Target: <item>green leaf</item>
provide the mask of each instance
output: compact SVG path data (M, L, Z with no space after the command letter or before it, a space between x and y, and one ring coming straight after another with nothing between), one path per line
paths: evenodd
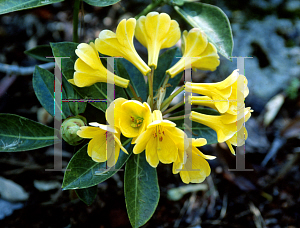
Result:
M67 80L73 78L74 70L74 66L75 62L78 57L75 53L75 51L78 45L77 43L67 42L62 42L58 43L50 43L53 53L54 57L70 57L68 58L61 58L61 69L62 73ZM90 104L104 112L106 111L107 106L106 102L107 96L107 83L97 83L91 86L81 88L74 86L72 87L77 91L79 95L85 99L96 99L102 101L96 102L90 102ZM122 97L128 98L123 88L115 86L115 98Z
M131 156L126 164L124 182L125 201L128 214L131 225L135 228L140 227L146 223L152 216L157 206L159 199L160 195L157 177L156 169L150 166L146 160L144 151L143 153L136 155Z
M207 144L213 144L218 143L217 137L217 133L212 129L204 125L193 121L192 124L192 128L191 130L187 129L187 131L192 131L192 137L195 138L204 138L207 140ZM211 109L205 108L193 108L192 111L194 111L205 114L210 115L221 115L216 111ZM177 127L183 130L185 129L184 126L184 119L180 120L172 120L172 122L176 123ZM171 115L172 116L179 116L184 115L184 110L179 112L178 112Z
M158 64L157 68L154 73L154 78L153 82L154 94L156 93L163 83L166 75L165 72L174 65L180 60L181 54L178 48L175 47L166 51L160 56L158 60ZM168 98L169 96L174 90L179 83L182 77L178 75L173 78L170 78L168 82L169 86L168 85L166 93L164 98ZM179 74L182 75L182 73Z
M75 191L77 195L84 203L88 205L88 206L92 204L95 199L97 194L98 186L96 185L88 188L78 189L75 190Z
M177 12L193 27L199 28L204 32L205 32L210 42L214 44L217 49L219 53L228 59L232 54L233 47L233 43L232 32L229 20L223 11L219 8L215 6L203 3L190 2L186 2L183 6L180 7L176 6L174 7Z
M106 168L106 162L100 163L94 161L88 156L87 151L87 144L78 151L76 153L71 159L67 167L71 171L65 171L63 182L62 186L63 190L71 189L75 189L86 188L94 186L106 180L112 176L118 171L119 171L128 159L132 153L133 144L128 144L126 148L130 155L128 155L121 151L117 162L114 168L114 170L110 170Z
M143 102L147 100L147 96L148 88L145 81L144 77L140 71L131 63L125 59L121 58L116 60L117 62L117 69L119 76L125 78L129 80L137 94L137 96L142 98ZM128 93L131 94L131 93L132 92Z
M184 0L169 0L168 3L170 5L179 5L180 6L184 4Z
M14 0L6 1L2 0L0 3L0 14L3 14L15 11L29 9L42 6L59 2L61 2L64 0Z
M153 84L154 96L158 91L158 90L162 85L164 81L166 75L166 71L170 68L174 58L177 52L178 48L175 47L164 52L164 53L159 56L158 63L156 70L154 72ZM179 59L180 58L176 59L179 60Z
M120 1L121 0L82 0L85 2L93 6L103 7L107 6L112 5Z
M62 81L63 87L66 92L66 98L69 99L74 99L74 100L78 99L82 99L82 97L74 90L72 86L65 78L66 77L62 77ZM68 102L67 102L71 111L73 114L75 116L84 112L87 106L87 102L75 101L70 101Z
M52 58L45 58L47 57L51 57L53 56L51 47L49 46L51 45L40 45L36 47L29 50L24 51L24 53L38 60L44 61L47 62L52 62L55 60Z
M59 140L57 136L59 134L58 131L52 128L33 121L29 119L19 116L12 114L0 114L0 152L16 152L23 151L32 150L52 145L58 142Z
M44 69L37 66L36 65L33 75L33 79L32 81L34 90L37 97L41 104L47 111L50 115L54 116L54 84L54 80L55 78L53 74L47 70ZM66 102L62 102L62 119L64 119L69 116L71 115L71 113L68 105ZM65 99L66 95L64 89L62 91L62 98ZM56 108L60 109L61 104L56 104ZM57 94L60 95L60 91L56 91Z

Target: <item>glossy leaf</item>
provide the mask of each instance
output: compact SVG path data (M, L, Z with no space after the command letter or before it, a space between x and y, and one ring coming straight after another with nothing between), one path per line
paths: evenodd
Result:
M195 138L204 138L207 140L207 144L211 144L218 143L217 136L216 132L212 129L202 124L196 122L192 122L192 129L190 129L186 128L186 130L190 132L192 131L192 137ZM193 108L192 111L194 111L205 114L210 115L218 115L220 114L216 111L211 109L205 108ZM180 120L170 120L175 123L176 123L177 127L183 130L185 129L184 126L184 119ZM172 116L179 116L184 115L184 111L180 111L171 115Z
M140 71L131 63L125 59L121 58L120 58L116 60L117 62L116 66L117 66L118 75L129 80L132 85L138 96L139 97L141 97L143 101L146 101L147 99L147 94L148 88L145 81L144 77ZM131 93L132 92L128 93L131 94Z
M170 5L180 5L180 6L184 4L184 0L169 0L168 3Z
M63 0L40 0L12 0L8 1L1 1L0 4L0 14L3 14L15 11L29 9L42 6L59 2L62 2Z
M199 28L204 32L205 32L210 42L214 44L220 54L227 58L231 57L233 48L233 43L232 32L230 24L228 19L224 12L219 8L215 6L203 3L190 2L186 2L183 6L176 6L174 7L177 12L193 27Z
M71 159L67 167L70 171L65 172L62 186L63 190L72 189L78 189L91 187L96 185L106 180L112 176L118 171L119 171L131 155L133 146L128 144L126 148L129 153L129 156L122 151L120 151L119 158L114 168L107 169L106 162L100 163L94 161L88 156L87 151L87 144L78 151L76 153Z
M88 205L88 206L92 204L95 199L97 195L98 186L96 185L88 188L78 189L75 190L75 191L77 195L84 203Z
M47 70L44 69L37 66L36 65L33 75L33 79L32 81L34 90L37 97L41 104L46 110L50 115L54 116L54 98L55 100L54 93L54 80L55 78L53 74ZM56 109L57 107L60 111L62 105L62 119L64 119L71 115L71 113L68 104L64 102L61 103L63 104L56 104ZM64 88L62 91L62 99L66 99L66 94ZM60 91L55 91L57 95L61 96Z
M50 46L51 45L40 45L36 47L29 50L24 51L24 53L38 60L44 61L47 62L52 62L55 60L52 58L45 58L48 57L53 57L52 50Z
M12 114L0 114L0 152L16 152L23 151L32 150L52 145L58 142L59 140L57 136L59 134L58 131L52 128L33 121L29 119L19 116Z
M64 78L66 77L62 77L62 79L63 87L66 92L66 98L68 99L77 100L81 100L82 98L74 89L72 85ZM84 112L87 106L87 102L77 101L68 101L70 102L66 102L69 106L70 109L74 116L75 116Z
M160 195L157 177L156 169L150 166L146 160L144 151L143 153L136 155L131 156L126 164L124 184L125 200L128 214L131 224L134 228L143 226L152 216L157 206L159 199Z
M120 1L121 0L82 0L85 2L93 6L103 7L107 6L112 5Z
M75 53L75 51L78 45L77 43L67 42L62 42L58 43L50 43L54 57L68 57L61 59L61 69L62 73L66 79L72 79L74 72L74 66L75 62L78 57ZM92 100L97 99L97 102L90 102L90 104L99 109L105 112L107 107L106 103L107 95L107 83L97 83L91 86L81 88L74 86L73 87L83 99L90 99ZM115 86L115 98L122 97L128 98L123 88Z
M154 73L154 78L153 83L154 93L155 95L159 88L163 83L166 75L165 72L174 65L180 60L181 54L178 48L173 48L166 51L159 57L158 64L157 68ZM181 72L180 74L174 77L169 79L167 89L165 96L165 98L169 98L168 97L174 90L181 80L182 74Z

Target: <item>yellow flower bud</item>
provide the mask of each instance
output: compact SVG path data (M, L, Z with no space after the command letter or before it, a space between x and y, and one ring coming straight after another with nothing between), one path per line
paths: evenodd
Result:
M123 19L119 24L115 33L109 30L104 30L100 32L99 37L95 41L95 45L98 51L103 54L116 57L122 57L126 59L136 66L139 71L144 75L147 75L151 70L141 58L136 51L133 42L134 33L136 24L136 21L133 17L128 20Z
M201 30L197 28L192 28L189 32L185 31L183 32L182 41L182 49L183 55L181 59L172 67L166 71L172 78L185 69L187 69L185 65L186 58L189 57L190 59L191 65L193 69L207 70L214 71L219 64L220 63L216 48L208 41L206 36ZM191 66L186 66L189 67Z
M180 29L178 24L175 20L171 20L168 14L164 13L150 12L145 16L141 16L137 21L137 25L135 31L135 36L140 43L147 48L148 52L148 65L151 66L157 67L158 58L160 49L168 48L173 46L177 43L180 38Z
M75 51L75 52L79 58L76 61L74 67L75 70L73 79L67 80L71 83L79 87L90 86L98 82L103 82L107 83L107 75L108 71L103 65L99 57L98 52L95 48L95 44L91 42L90 44L80 43ZM110 76L114 78L115 85L125 88L129 85L129 80L119 77L110 72Z

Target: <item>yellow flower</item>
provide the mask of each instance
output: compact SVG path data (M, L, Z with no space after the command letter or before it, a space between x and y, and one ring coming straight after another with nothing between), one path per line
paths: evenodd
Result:
M230 114L226 113L219 116L206 115L206 114L199 113L192 111L190 115L190 119L193 121L200 123L209 127L216 131L218 139L218 142L224 142L229 141L226 143L232 143L230 144L237 145L240 140L236 137L238 133L241 133L240 130L246 130L243 126L243 122L240 121L243 117L245 122L250 118L252 109L251 111L250 107L247 108L243 108L237 111L237 114L235 115ZM245 133L245 136L247 136L247 133ZM240 142L239 145L240 147Z
M216 48L208 41L206 36L201 30L197 28L192 28L189 32L185 31L183 32L182 41L183 39L182 46L183 57L172 67L166 71L172 78L185 69L185 57L193 57L189 60L191 61L191 65L193 69L207 70L214 71L219 64L220 63Z
M180 38L180 29L178 24L175 20L171 20L168 14L164 13L150 12L146 16L141 16L137 21L137 25L135 31L135 36L140 43L147 48L148 52L148 65L151 66L157 67L157 63L160 49L168 48L173 46L177 43Z
M114 129L106 125L95 123L89 123L94 127L84 126L77 131L77 135L81 137L81 138L85 138L92 139L88 145L88 155L96 162L103 162L107 161L107 165L110 167L114 166L117 161L119 156L120 148L126 153L128 154L127 150L122 146L120 139L120 132L116 128Z
M215 107L220 113L224 113L228 111L232 114L236 114L237 106L240 106L237 108L241 108L242 103L237 102L238 95L243 97L242 101L248 95L249 91L247 85L247 80L245 76L239 75L238 70L234 70L232 74L222 81L217 83L194 83L186 82L185 89L189 92L197 93L208 96L214 102L213 106L209 104L210 102L203 103L203 105L211 107L215 106ZM239 77L244 78L244 89L237 86L237 82ZM197 103L197 98L191 98L192 104L201 104L201 102ZM242 94L243 89L245 90ZM230 102L232 102L230 107ZM204 98L200 98L200 100L202 99Z
M119 24L115 33L109 30L104 30L100 32L99 37L95 41L95 45L98 51L103 54L116 57L122 57L126 59L136 66L139 71L144 75L151 71L151 70L147 65L140 57L136 51L133 42L134 33L136 24L136 21L133 17L128 20L123 19Z
M229 148L231 152L231 153L235 155L235 152L232 146L232 145L236 146L240 146L244 145L245 140L247 139L248 135L246 128L243 126L242 128L229 139L225 141Z
M120 129L123 135L129 138L134 138L131 143L134 143L137 136L138 136L145 131L146 127L150 124L152 119L151 114L151 110L149 106L146 102L142 103L138 101L134 100L127 100L123 98L118 98L110 105L106 111L106 118L109 124L115 123L113 125Z
M236 115L238 109L243 108L244 104L244 99L248 96L249 92L249 90L247 86L247 80L245 76L241 75L237 76L243 80L245 85L241 86L237 86L237 79L231 86L232 92L228 99L220 100L214 100L207 96L192 96L190 100L192 105L200 105L209 107L214 109L220 112L226 110L225 112L230 113L228 114ZM238 102L238 100L238 96L244 97L241 99L239 99L243 101L243 102ZM191 88L194 92L193 88L198 86L195 86ZM200 85L198 88L202 86L201 85L201 83L198 83ZM228 108L226 111L227 103L228 104ZM190 88L190 84L186 87ZM213 91L211 91L211 94L213 94ZM196 82L192 84L197 84ZM208 93L207 89L206 92Z
M170 121L162 119L161 111L155 110L153 113L153 122L147 126L147 128L136 140L136 144L133 149L133 153L138 154L145 150L146 155L146 159L152 167L157 167L160 160L163 163L168 164L176 161L178 156L178 144L184 144L185 135L183 131L175 127L177 125Z
M177 174L179 172L181 178L183 182L187 184L191 182L192 183L200 183L204 181L206 177L210 175L211 170L209 165L207 161L204 159L215 159L215 156L206 155L196 148L204 145L207 143L206 139L202 138L197 138L199 139L189 139L190 143L188 148L184 157L182 155L184 153L183 151L179 149L179 154L182 154L178 158L173 164L173 174Z
M75 51L75 52L79 58L76 61L74 66L75 70L73 79L67 80L71 83L79 87L90 86L98 82L107 82L107 69L103 66L101 62L97 51L95 48L94 43L91 42L90 44L80 43ZM129 80L122 78L111 73L114 78L114 83L118 86L125 88L129 85Z

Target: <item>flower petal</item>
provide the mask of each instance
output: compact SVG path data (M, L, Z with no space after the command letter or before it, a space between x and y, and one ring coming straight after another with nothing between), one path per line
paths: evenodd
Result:
M146 157L147 162L153 167L156 168L159 163L159 160L157 150L158 145L157 144L157 140L153 138L155 137L150 137L145 149Z
M81 129L77 131L77 135L81 137L82 138L93 138L99 135L105 135L106 131L96 127L83 126L83 127L79 128Z
M94 161L99 162L105 162L107 159L106 142L106 135L98 135L91 140L88 145L88 154Z
M98 69L100 64L102 65L100 60L99 57L98 53L95 51L93 47L85 43L82 43L78 45L76 50L75 51L75 52L80 59L81 59L92 68L94 69Z
M159 135L156 139L157 152L159 160L163 163L168 164L176 161L178 154L178 148L173 140L172 141L171 135L167 134L165 134L160 142ZM150 143L149 141L148 145Z

